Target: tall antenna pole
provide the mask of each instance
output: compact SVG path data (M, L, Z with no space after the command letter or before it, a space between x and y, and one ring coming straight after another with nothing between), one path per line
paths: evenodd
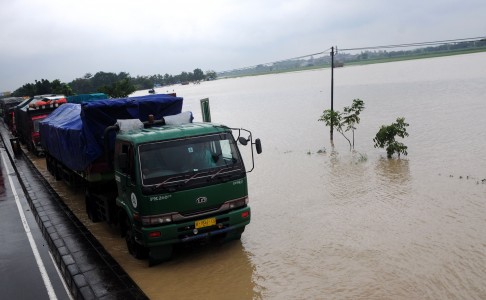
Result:
M330 136L331 144L333 141L333 121L334 123L333 117L334 113L333 106L333 96L334 82L333 78L334 68L334 47L331 47L331 54L330 52L331 58L331 121L330 132Z

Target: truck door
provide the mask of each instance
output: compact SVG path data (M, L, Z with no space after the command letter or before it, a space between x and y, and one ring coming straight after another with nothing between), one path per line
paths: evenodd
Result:
M133 145L124 142L120 142L117 146L115 155L117 175L118 187L118 193L120 200L124 203L133 211L133 209L137 210L138 202L135 194L134 189L136 185L136 169L134 155L134 149Z

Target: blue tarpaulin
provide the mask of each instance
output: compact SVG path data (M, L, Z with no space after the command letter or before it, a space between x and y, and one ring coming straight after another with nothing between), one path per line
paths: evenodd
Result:
M47 152L72 170L83 171L95 160L103 155L103 135L105 128L115 124L118 119L138 119L146 122L150 113L157 119L167 116L181 113L183 98L162 94L144 96L87 102L80 104L67 103L58 108L40 123L41 144ZM110 146L114 148L114 137L111 137Z

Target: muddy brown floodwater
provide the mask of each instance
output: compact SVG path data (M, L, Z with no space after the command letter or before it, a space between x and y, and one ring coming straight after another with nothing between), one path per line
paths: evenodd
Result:
M486 53L438 58L335 69L335 93L334 108L341 111L357 97L366 104L356 131L355 152L350 152L347 141L335 132L335 149L330 148L329 129L316 119L330 106L330 70L322 70L220 80L193 85L158 88L156 92L174 91L184 98L184 109L193 111L196 121L201 120L198 100L208 97L211 105L212 121L249 129L263 141L263 154L257 157L255 170L248 175L252 220L240 242L187 249L177 254L172 261L149 268L146 261L138 261L130 256L117 232L103 223L91 224L84 213L83 195L53 181L45 170L45 163L38 159L34 161L74 212L151 299L182 299L200 297L211 299L461 299L486 299L486 130ZM397 117L405 117L410 135L403 141L408 147L408 156L388 160L384 150L374 148L372 140L381 125L393 123ZM139 90L135 95L148 94Z

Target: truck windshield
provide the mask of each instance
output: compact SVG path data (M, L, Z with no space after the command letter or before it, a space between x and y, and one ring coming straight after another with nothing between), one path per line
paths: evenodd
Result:
M140 145L139 150L140 168L143 185L169 185L173 183L185 184L190 181L196 183L204 179L207 183L207 178L219 177L234 173L241 174L244 170L243 164L238 150L233 137L230 133L217 134L162 142L150 143Z

